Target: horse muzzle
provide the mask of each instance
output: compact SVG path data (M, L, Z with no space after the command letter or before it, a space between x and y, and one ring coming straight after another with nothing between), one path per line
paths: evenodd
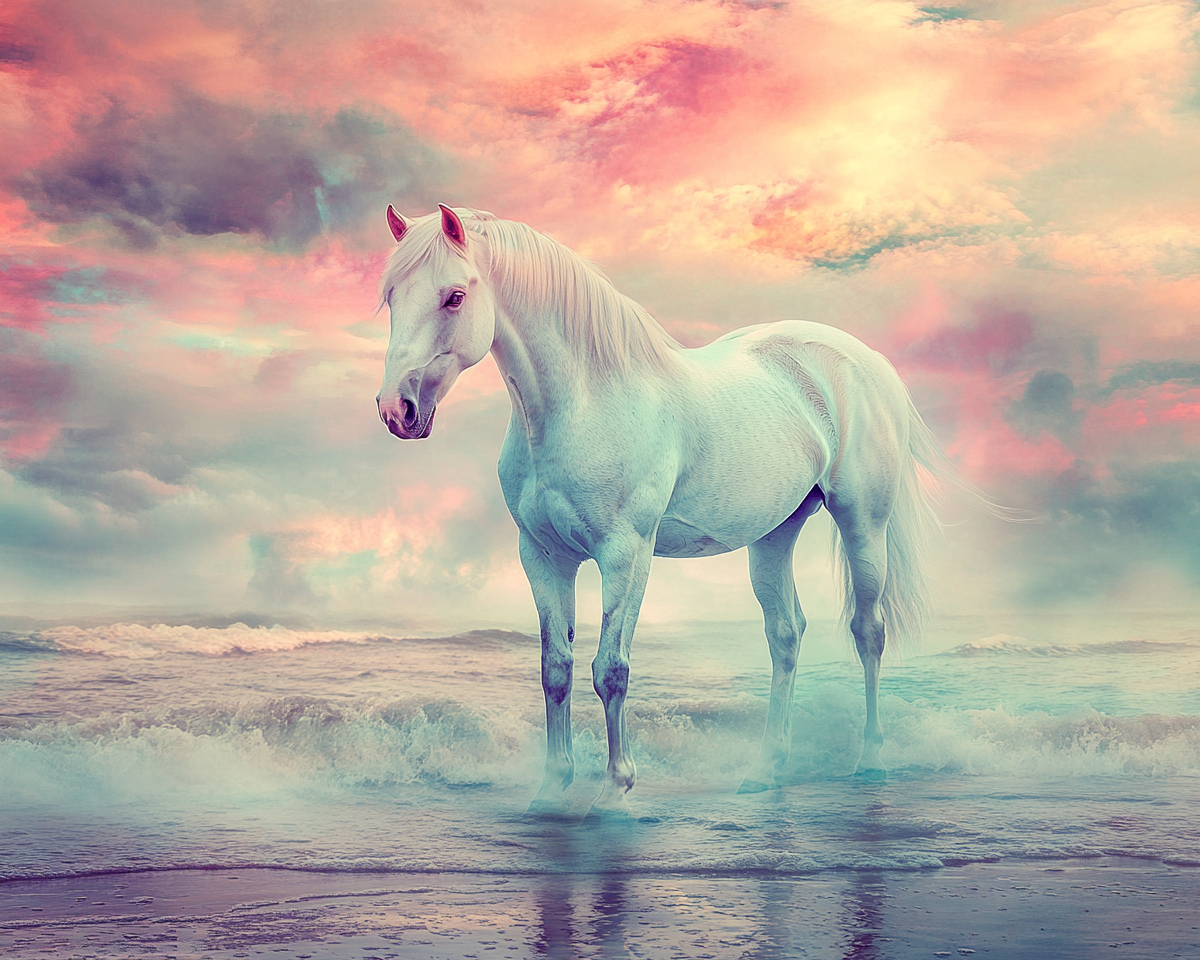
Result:
M398 400L386 403L377 399L377 403L380 419L394 436L406 440L427 438L431 432L436 407L430 404L425 411L420 410L417 403L407 398L399 398Z

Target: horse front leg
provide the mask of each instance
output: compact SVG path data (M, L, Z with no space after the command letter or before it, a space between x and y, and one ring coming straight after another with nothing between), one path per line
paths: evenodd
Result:
M604 706L609 753L605 782L600 796L593 805L591 813L601 815L615 813L628 815L627 793L636 782L636 768L631 755L626 723L625 703L628 690L631 643L647 582L653 553L653 539L630 536L621 544L609 544L597 559L602 578L603 613L599 646L593 665L593 685Z
M541 787L527 809L536 813L564 813L570 807L565 792L574 779L574 767L570 705L573 675L573 648L575 612L575 580L578 564L558 562L544 553L523 531L520 538L520 557L532 590L539 615L541 647L541 672L546 712L547 745L544 778Z

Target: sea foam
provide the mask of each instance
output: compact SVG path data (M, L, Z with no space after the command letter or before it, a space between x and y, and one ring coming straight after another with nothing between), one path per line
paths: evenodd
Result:
M1137 654L1144 655L1182 653L1193 651L1200 653L1200 640L1188 639L1173 641L1138 639L1107 641L1093 643L1047 644L1032 643L1023 637L1016 637L1005 634L999 634L961 645L938 655L945 657L975 657L998 656L1031 657L1105 657L1115 654Z
M149 626L133 623L119 623L92 627L58 626L40 631L39 637L63 651L129 659L148 659L171 653L187 653L211 656L291 650L311 644L344 643L362 643L374 638L369 634L327 630L292 630L277 624L271 627L252 627L240 622L221 628L158 624Z

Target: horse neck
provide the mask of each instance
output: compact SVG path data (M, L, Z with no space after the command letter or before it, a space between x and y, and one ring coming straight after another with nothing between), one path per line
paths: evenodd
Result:
M674 351L680 347L639 307L619 294L609 281L565 247L527 227L505 221L491 221L482 230L490 245L490 276L498 307L493 353L505 377L515 406L521 402L528 417L534 420L633 372L648 373L670 369Z
M537 313L515 313L498 298L495 334L491 350L503 377L515 410L520 413L531 436L540 433L540 423L556 410L561 409L583 390L594 376L564 337L561 324L550 310Z

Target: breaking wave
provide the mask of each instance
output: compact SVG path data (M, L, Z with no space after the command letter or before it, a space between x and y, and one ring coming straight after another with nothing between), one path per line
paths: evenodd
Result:
M0 631L0 650L13 653L56 652L135 660L150 659L173 654L212 656L281 652L320 644L389 642L395 638L376 633L288 628L278 624L271 626L252 626L239 622L223 627L156 624L119 623L97 626L57 626L25 634ZM524 635L494 629L463 634L463 638L484 637L491 639L511 637L524 639Z
M107 803L168 793L215 796L229 790L239 796L295 790L368 791L417 784L435 788L518 787L539 781L544 738L541 711L487 710L450 698L341 703L324 698L292 696L213 706L204 715L161 709L54 722L7 721L0 729L0 777L9 796L35 805L48 796ZM884 760L893 771L1030 777L1161 776L1200 775L1200 716L1113 717L1093 712L1072 716L1009 712L1004 709L947 709L885 696L882 706L889 725ZM629 720L635 758L644 777L661 784L736 784L756 749L766 711L761 701L747 698L632 707ZM857 691L831 682L797 703L791 764L780 779L795 783L851 774L861 747L862 706ZM600 716L581 715L576 722L575 751L579 777L598 776L605 766L606 740Z
M1006 656L1051 658L1056 657L1104 657L1116 654L1137 654L1141 655L1185 653L1191 651L1200 652L1200 640L1159 641L1155 640L1135 639L1079 644L1042 644L1032 643L1024 638L1001 634L989 637L958 646L939 655L945 657L973 657Z

